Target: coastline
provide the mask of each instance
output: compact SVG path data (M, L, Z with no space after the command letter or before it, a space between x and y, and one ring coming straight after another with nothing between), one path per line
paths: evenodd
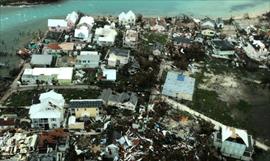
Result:
M27 7L37 5L47 4L54 3L62 1L63 0L57 0L47 1L47 2L43 0L43 1L38 2L34 2L20 1L18 0L18 2L7 2L6 4L2 4L1 2L0 7Z

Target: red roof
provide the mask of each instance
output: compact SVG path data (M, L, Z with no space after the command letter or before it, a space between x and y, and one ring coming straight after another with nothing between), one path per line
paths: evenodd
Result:
M15 119L7 118L9 119L0 118L0 126L14 126L15 124Z
M47 132L42 132L42 134L40 134L39 139L38 147L42 148L43 147L44 147L45 142L50 145L53 145L57 144L58 140L58 139L62 138L66 138L67 137L67 133L63 131L65 130L62 129L57 129Z
M51 43L47 45L47 49L48 48L55 50L59 50L62 49L59 45L58 43Z

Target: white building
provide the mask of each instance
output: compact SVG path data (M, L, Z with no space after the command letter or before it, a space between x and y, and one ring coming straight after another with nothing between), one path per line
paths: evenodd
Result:
M216 26L216 24L214 20L207 18L203 20L202 20L200 25L202 29L210 29L214 30Z
M60 85L71 84L73 73L73 68L71 67L63 67L59 68L41 68L25 69L23 74L21 78L21 80L23 83L32 84L36 84L37 80L38 81L41 83L45 83L52 84L53 81L58 81L58 82Z
M96 41L98 45L103 46L110 46L114 44L117 33L117 31L110 26L109 25L105 25L104 28L97 28L95 31L95 41Z
M117 71L114 69L103 69L102 71L102 75L104 79L104 80L109 81L116 81L116 77Z
M123 46L131 48L135 48L138 42L138 32L134 30L127 30L124 37L124 41Z
M81 17L81 18L78 24L76 25L79 26L84 25L88 26L90 30L91 30L94 25L94 18L90 16L85 16Z
M40 102L39 104L35 104L31 106L29 112L30 118L32 121L32 125L31 123L32 128L37 128L50 129L62 127L61 126L64 120L64 107L65 101L62 95L57 93L52 90L51 91L44 93L41 94L39 98Z
M70 28L74 28L76 24L79 19L79 16L77 12L73 11L73 12L68 14L66 18L67 23L69 27Z
M89 29L89 27L85 25L83 25L75 29L74 36L74 37L82 40L87 42L91 42L91 37L92 39L91 33L91 29Z
M254 152L254 147L253 149L254 142L252 136L247 134L247 131L230 127L223 126L220 130L214 133L214 146L221 151L222 155L233 158L246 161L251 161L252 159L252 155Z
M48 19L48 27L50 31L58 32L67 31L69 30L68 24L66 20L62 19Z
M120 26L121 25L125 25L123 26L130 25L135 25L136 21L136 15L131 11L126 12L128 13L123 12L119 14L118 18Z
M111 48L108 52L107 57L108 61L108 65L111 67L116 67L117 65L122 66L128 63L129 62L130 54L130 50L115 48Z
M78 55L76 61L75 68L95 68L99 67L100 55L97 51L81 51L80 55Z

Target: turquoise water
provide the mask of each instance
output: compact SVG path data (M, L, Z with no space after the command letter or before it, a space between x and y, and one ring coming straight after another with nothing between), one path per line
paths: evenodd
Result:
M165 16L173 16L178 15L183 13L196 16L202 16L219 17L217 16L228 17L234 15L239 15L244 13L257 11L260 10L269 10L270 6L270 1L266 0L64 0L60 2L55 4L46 4L34 6L16 7L1 7L0 28L0 32L9 29L16 28L21 25L52 17L57 17L64 16L73 10L77 11L79 10L86 13L94 15L118 15L122 11L132 10L137 13L142 13L143 15L152 16L158 15Z
M94 16L101 15L117 15L123 11L133 10L136 13L140 13L146 16L175 16L183 14L192 15L198 17L202 17L206 16L213 17L226 17L243 15L244 13L261 12L270 10L270 0L62 0L61 2L50 4L45 4L29 6L10 6L0 7L0 51L11 53L7 56L0 56L0 63L8 63L12 67L18 63L20 59L15 54L16 49L21 48L26 41L31 39L31 33L38 30L47 30L47 18L64 18L69 13L73 11L80 11ZM7 70L0 69L0 75L7 74ZM21 37L18 33L24 33Z

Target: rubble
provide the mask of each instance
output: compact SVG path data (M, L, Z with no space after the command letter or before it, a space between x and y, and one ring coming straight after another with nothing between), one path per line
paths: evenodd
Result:
M32 105L28 116L19 119L33 125L25 132L22 127L14 126L17 118L0 118L1 129L0 133L1 159L8 159L37 161L72 160L153 161L159 160L166 161L189 160L187 161L222 160L232 156L228 150L219 150L221 144L218 131L214 130L214 125L190 114L175 109L160 98L165 95L182 103L192 104L194 100L193 95L198 89L216 91L224 101L228 101L226 90L231 90L236 97L242 91L237 89L241 84L234 75L224 75L211 72L207 65L202 70L202 61L210 63L217 59L221 61L229 61L235 69L247 66L251 61L266 70L269 69L269 38L263 28L250 22L232 21L229 25L221 19L214 20L209 18L202 19L190 18L186 16L181 17L153 18L141 18L137 23L135 14L131 11L127 13L121 13L118 20L113 17L93 17L75 12L68 14L67 18L57 22L63 26L55 26L54 20L50 20L49 30L41 41L34 42L18 52L21 57L28 57L33 53L32 64L44 67L37 69L43 72L35 75L31 73L34 69L25 69L20 81L29 83L16 84L13 88L17 91L32 90L43 88L46 92L48 88L71 89L71 97L76 88L90 91L95 88L101 91L100 96L94 98L87 94L82 98L79 90L79 98L71 98L66 102L62 95L52 91L40 94L40 103ZM236 158L248 161L252 159L253 145L245 143L250 150L248 156L242 157L243 153L237 154ZM53 69L59 71L64 67L67 71L47 73ZM239 138L232 129L230 137ZM202 76L195 76L205 70ZM39 58L49 58L46 62ZM246 141L246 131L242 140ZM46 98L41 99L44 94L48 94ZM239 129L238 135L243 134ZM197 79L201 79L199 85Z

